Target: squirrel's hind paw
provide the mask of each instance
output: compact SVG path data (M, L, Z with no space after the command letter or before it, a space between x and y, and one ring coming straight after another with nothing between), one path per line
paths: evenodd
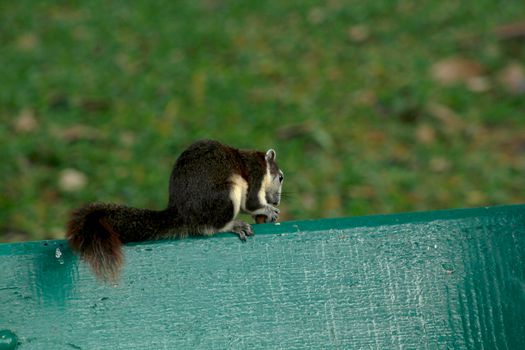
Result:
M232 232L236 233L239 237L241 241L245 242L248 236L250 236L254 235L253 229L250 225L243 221L235 221L231 230Z

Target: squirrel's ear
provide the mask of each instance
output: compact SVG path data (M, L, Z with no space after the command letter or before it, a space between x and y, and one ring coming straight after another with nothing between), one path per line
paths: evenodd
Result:
M276 153L275 150L271 149L270 149L266 152L266 156L265 157L268 162L273 161L275 161L276 157Z

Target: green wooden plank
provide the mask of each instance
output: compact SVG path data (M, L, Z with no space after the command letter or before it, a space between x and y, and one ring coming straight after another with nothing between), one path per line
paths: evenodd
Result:
M9 329L18 337L19 349L183 349L270 348L296 349L357 348L391 349L398 348L458 349L479 348L516 349L525 347L525 205L296 222L256 226L256 236L243 245L234 235L222 234L216 237L145 243L125 246L126 264L121 284L116 286L99 285L83 263L79 263L63 241L47 241L0 245L0 330Z

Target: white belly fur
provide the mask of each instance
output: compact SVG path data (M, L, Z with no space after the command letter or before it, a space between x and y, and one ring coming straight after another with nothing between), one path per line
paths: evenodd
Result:
M230 190L230 198L232 201L234 209L234 213L233 220L238 215L241 209L245 207L247 192L248 188L248 184L240 175L234 174L230 179L232 186Z

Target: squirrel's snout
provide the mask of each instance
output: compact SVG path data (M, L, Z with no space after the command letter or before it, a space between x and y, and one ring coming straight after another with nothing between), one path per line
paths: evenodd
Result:
M281 196L280 193L276 193L276 194L268 196L267 201L268 203L274 206L278 206L280 203Z

